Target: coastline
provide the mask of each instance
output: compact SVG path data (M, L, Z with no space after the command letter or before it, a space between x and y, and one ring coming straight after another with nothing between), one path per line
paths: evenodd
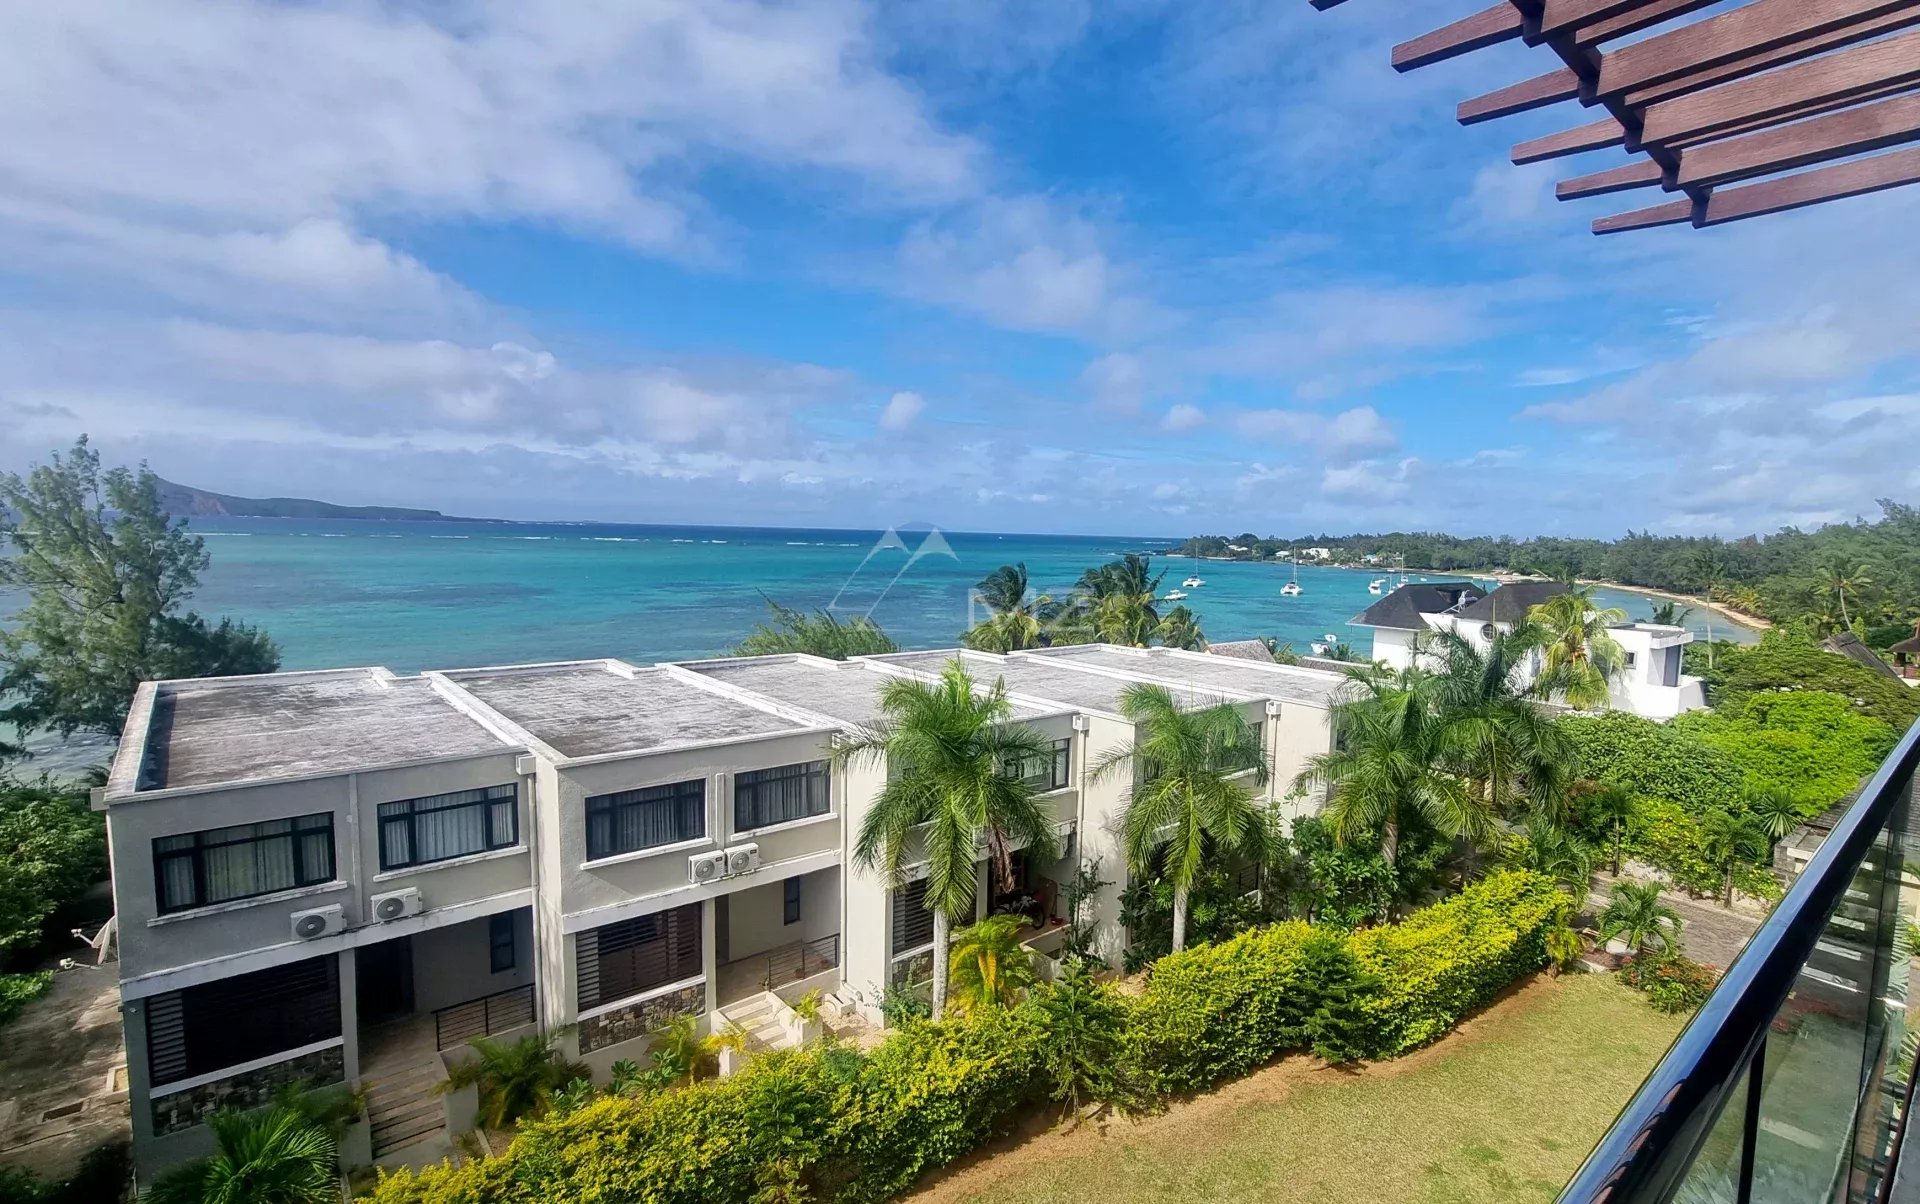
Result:
M1775 626L1770 620L1735 610L1724 603L1705 600L1697 596L1649 587L1631 585L1612 580L1582 577L1575 580L1582 585L1593 585L1635 594L1683 603L1697 611L1710 610L1737 626L1756 632L1764 632ZM1539 580L1538 576L1501 571L1469 574L1503 582Z

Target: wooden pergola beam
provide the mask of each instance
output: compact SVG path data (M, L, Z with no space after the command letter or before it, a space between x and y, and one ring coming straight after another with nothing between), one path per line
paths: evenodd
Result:
M1517 144L1511 150L1511 161L1517 166L1596 149L1624 145L1626 131L1617 120L1610 116L1585 125Z
M1643 140L1665 143L1717 134L1756 120L1782 118L1809 104L1860 99L1885 86L1920 82L1920 31L1852 48L1839 53L1737 80L1647 107L1643 117Z
M1391 64L1396 71L1405 72L1485 47L1520 38L1523 32L1523 20L1518 8L1504 1L1443 27L1395 46L1392 51Z
M1772 68L1790 64L1889 33L1920 25L1920 4L1906 9L1884 13L1856 24L1793 40L1763 52L1731 60L1715 67L1688 73L1657 86L1630 91L1621 99L1630 107L1641 108Z
M1579 97L1580 78L1571 68L1562 68L1461 102L1456 109L1459 124L1469 125L1534 109Z
M1920 139L1920 95L1906 95L1791 124L1699 146L1683 153L1676 181L1680 187L1715 185L1756 177L1877 150Z
M1615 97L1826 34L1857 29L1869 20L1902 8L1912 8L1911 0L1757 0L1747 5L1615 50L1603 57L1594 91L1600 98Z
M1920 182L1920 148L1911 148L1715 192L1706 201L1699 225L1716 225Z
M1566 200L1602 195L1663 184L1664 172L1660 165L1648 159L1638 159L1626 164L1562 181L1555 186L1557 199Z
M1592 224L1594 234L1615 233L1690 222L1694 217L1694 204L1691 200L1684 199L1662 203L1650 207L1596 219Z

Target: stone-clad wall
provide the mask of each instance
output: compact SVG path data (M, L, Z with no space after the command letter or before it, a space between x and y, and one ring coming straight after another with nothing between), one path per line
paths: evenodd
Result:
M252 1109L269 1104L276 1093L287 1086L299 1084L322 1086L345 1082L344 1048L338 1045L151 1100L153 1131L159 1137L203 1123L207 1117L222 1109Z
M644 1036L677 1016L700 1013L705 1008L705 985L701 983L645 1000L581 1021L578 1026L578 1036L581 1053L585 1053Z

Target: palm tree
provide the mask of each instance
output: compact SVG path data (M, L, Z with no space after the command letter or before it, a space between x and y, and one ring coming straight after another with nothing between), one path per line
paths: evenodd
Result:
M1638 797L1628 788L1618 783L1601 783L1598 788L1584 796L1582 806L1586 818L1609 835L1611 847L1611 872L1616 877L1621 873L1623 840L1628 826L1639 810Z
M1154 602L1164 574L1154 574L1146 558L1135 553L1086 570L1076 584L1069 606L1069 619L1096 639L1116 644L1143 645L1149 642L1162 622Z
M1584 909L1597 857L1594 850L1576 835L1540 816L1531 816L1526 823L1524 853L1520 860L1523 867L1554 880L1566 889L1575 911Z
M1857 600L1862 588L1871 583L1867 565L1862 564L1849 568L1844 561L1836 560L1818 570L1814 583L1814 592L1818 597L1830 595L1838 601L1841 628L1850 629L1851 623L1848 607L1848 599L1850 595Z
M1745 815L1736 816L1725 811L1712 811L1701 820L1701 852L1708 862L1721 870L1723 877L1723 905L1731 907L1733 902L1735 870L1742 861L1753 863L1766 853L1768 844L1764 831L1755 820Z
M843 622L827 610L808 612L782 606L766 598L772 620L754 628L730 653L737 656L756 656L791 653L803 653L834 659L899 651L898 645L869 617L860 615Z
M1269 834L1264 814L1250 789L1235 777L1248 772L1252 782L1264 786L1269 774L1259 735L1231 703L1184 711L1164 686L1134 682L1122 692L1121 709L1138 733L1132 743L1104 755L1091 772L1095 781L1129 771L1134 782L1122 819L1122 835L1132 869L1144 875L1158 858L1173 889L1172 952L1184 949L1189 892L1199 874L1206 845L1236 848L1257 859L1265 854Z
M1451 629L1436 631L1421 646L1438 663L1434 683L1436 702L1464 749L1460 767L1497 814L1511 815L1520 805L1558 824L1565 818L1567 791L1579 759L1569 738L1519 685L1526 664L1544 641L1545 632L1524 620L1506 631L1496 626L1483 647Z
M1193 613L1183 605L1178 605L1160 620L1153 633L1153 638L1166 647L1197 651L1203 650L1206 644L1203 634Z
M1011 1005L1038 982L1031 951L1021 941L1020 932L1028 921L1019 914L1001 914L987 917L955 934L950 961L950 995L957 1010L965 1012Z
M148 1204L335 1204L340 1199L336 1142L327 1129L291 1107L277 1105L255 1112L220 1111L207 1120L218 1150L213 1156L185 1165L157 1179L143 1199Z
M1450 766L1464 759L1469 749L1437 706L1435 680L1417 668L1390 673L1351 669L1347 696L1334 703L1331 719L1335 748L1312 757L1293 785L1296 791L1323 783L1330 789L1323 816L1342 845L1377 835L1387 863L1395 864L1401 828L1408 820L1419 819L1447 836L1464 838L1484 847L1493 833L1493 818L1487 805Z
M1651 622L1658 624L1672 626L1681 626L1694 608L1685 606L1674 600L1666 600L1657 603L1652 607Z
M1029 598L1029 578L1025 563L1001 565L975 585L976 596L991 611L988 618L970 628L962 639L967 646L978 650L1000 653L1040 647L1044 642L1042 636L1043 626L1058 609L1048 595Z
M926 907L934 914L933 1015L938 1020L945 1006L951 921L973 912L979 841L986 839L989 864L1001 889L1012 889L1012 847L1023 840L1030 855L1043 862L1059 856L1051 814L1037 800L1023 769L1052 756L1052 740L1027 725L1014 723L1003 679L982 693L958 659L949 662L936 682L900 677L888 681L880 694L881 720L860 728L835 751L835 762L880 764L889 769L889 778L864 818L853 848L856 865L880 869L897 890L904 882L908 862L924 858L927 865Z
M1664 953L1671 953L1676 949L1683 922L1677 911L1660 900L1662 888L1659 884L1641 884L1623 881L1614 884L1609 902L1599 917L1599 938L1603 944L1616 939L1622 940L1633 954L1655 945Z
M536 1116L546 1111L557 1091L591 1074L586 1066L564 1059L553 1044L551 1035L532 1034L510 1042L477 1037L470 1044L476 1056L449 1067L448 1077L434 1088L442 1094L472 1086L477 1088L478 1104L477 1120L485 1129L504 1130L523 1117Z
M1593 586L1572 588L1531 609L1530 620L1542 629L1544 655L1539 685L1543 691L1560 693L1570 705L1580 709L1597 709L1608 705L1610 681L1623 666L1625 655L1619 644L1607 633L1608 626L1625 621L1625 613L1617 608L1598 608L1593 601Z
M1801 800L1785 788L1776 785L1751 788L1743 792L1742 802L1748 814L1767 838L1767 852L1770 860L1774 846L1800 822L1804 809Z

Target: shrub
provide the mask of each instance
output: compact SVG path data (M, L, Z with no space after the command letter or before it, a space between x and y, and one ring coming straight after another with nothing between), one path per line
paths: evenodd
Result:
M1805 802L1808 814L1814 814L1848 795L1875 769L1895 744L1895 732L1883 722L1857 710L1846 698L1827 692L1799 691L1752 695L1742 703L1714 712L1695 712L1676 719L1674 727L1729 755L1739 764L1747 785L1756 789L1781 788Z
M84 792L61 786L46 778L30 783L0 779L0 954L38 943L44 925L57 909L78 899L90 884L107 873L103 820L88 809Z
M1689 658L1687 670L1703 676L1715 707L1736 709L1755 695L1784 690L1829 692L1845 698L1859 711L1901 733L1920 717L1920 692L1847 657L1826 651L1815 639L1778 627L1766 633L1757 645L1716 647L1711 669L1701 659Z
M1736 808L1744 778L1739 765L1727 752L1713 747L1674 726L1660 724L1620 710L1597 716L1568 716L1557 721L1578 752L1583 776L1624 785L1638 794L1673 800L1696 812L1713 807Z
M1645 994L1650 1005L1662 1012L1672 1014L1694 1010L1703 1003L1718 978L1713 968L1676 954L1638 956L1627 962L1620 971L1620 977L1626 985Z
M53 976L51 971L40 971L35 973L12 974L0 974L0 1026L4 1026L18 1015L27 1003L43 994L50 988Z
M1672 884L1699 898L1719 895L1724 880L1707 854L1707 834L1700 820L1677 803L1665 799L1643 798L1629 824L1626 846L1630 856L1662 871ZM1776 899L1782 894L1778 880L1764 867L1743 864L1735 867L1734 884L1739 891L1755 898Z

